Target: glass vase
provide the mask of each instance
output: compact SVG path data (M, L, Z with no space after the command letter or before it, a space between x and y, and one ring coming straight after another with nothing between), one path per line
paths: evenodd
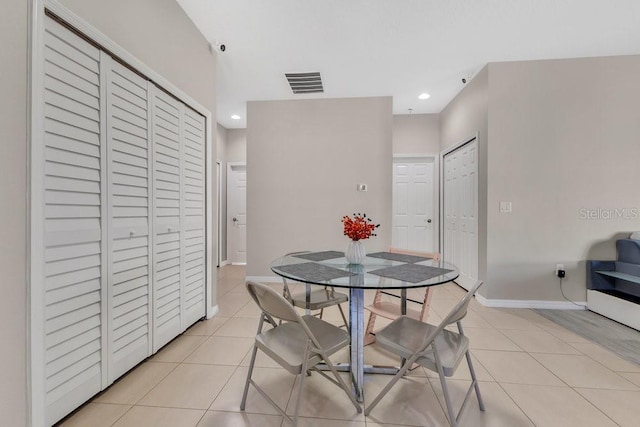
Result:
M360 240L356 241L357 240L352 240L349 244L347 249L345 253L345 258L349 264L361 264L366 256L366 251L364 246Z

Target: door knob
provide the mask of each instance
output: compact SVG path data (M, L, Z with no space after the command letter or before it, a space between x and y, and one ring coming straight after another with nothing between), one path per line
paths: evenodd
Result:
M427 223L431 223L432 221L432 219L427 219L426 221Z
M233 217L232 220L233 222L237 222L238 221L237 218Z

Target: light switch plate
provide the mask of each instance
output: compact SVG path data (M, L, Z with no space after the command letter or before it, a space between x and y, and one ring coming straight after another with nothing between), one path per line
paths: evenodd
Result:
M357 184L357 191L362 192L366 192L367 190L367 184Z
M512 211L512 203L510 202L500 202L500 208L499 206L500 213L511 213Z

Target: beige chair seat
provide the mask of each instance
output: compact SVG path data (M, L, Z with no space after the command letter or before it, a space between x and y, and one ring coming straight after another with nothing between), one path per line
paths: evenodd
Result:
M291 301L294 306L301 308L313 310L320 310L334 305L348 302L348 295L334 291L330 288L321 288L319 289L312 289L310 293L308 308L307 305L307 299L305 291L296 293L291 296Z
M335 292L334 288L330 286L324 286L322 289L317 286L312 286L309 297L309 302L307 302L307 297L306 292L299 292L292 294L288 284L287 279L283 276L283 295L293 306L311 311L315 311L319 310L318 316L322 320L324 309L333 306L337 306L346 328L349 329L349 323L342 308L341 304L348 302L348 295L339 292ZM307 251L302 252L290 252L284 256L292 256L310 253Z
M283 324L276 328L267 330L256 337L256 346L293 375L300 374L304 361L305 349L308 344L308 335L298 323L291 322ZM325 352L328 357L349 344L349 336L346 331L313 316L302 316L302 319ZM318 354L308 359L308 363L311 367L323 360Z
M382 301L377 303L374 303L366 307L367 310L372 313L386 318L393 319L400 317L402 315L401 310L401 306L396 302L386 301ZM422 314L422 310L417 310L407 306L406 312L406 316L416 320L420 320Z
M415 352L419 351L427 345L426 338L436 331L439 327L407 317L399 317L375 336L378 344L391 350L405 359L409 359ZM436 347L445 376L449 377L453 376L469 347L469 339L465 336L445 329L437 335L432 345ZM414 362L433 371L438 372L437 364L433 350L429 347Z

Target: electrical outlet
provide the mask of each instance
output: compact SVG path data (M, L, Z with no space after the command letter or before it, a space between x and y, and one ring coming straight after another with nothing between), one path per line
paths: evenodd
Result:
M565 268L564 264L556 264L555 272L557 273L560 270L565 270Z
M556 264L556 268L555 273L556 277L560 278L564 278L566 273L566 272L564 264Z

